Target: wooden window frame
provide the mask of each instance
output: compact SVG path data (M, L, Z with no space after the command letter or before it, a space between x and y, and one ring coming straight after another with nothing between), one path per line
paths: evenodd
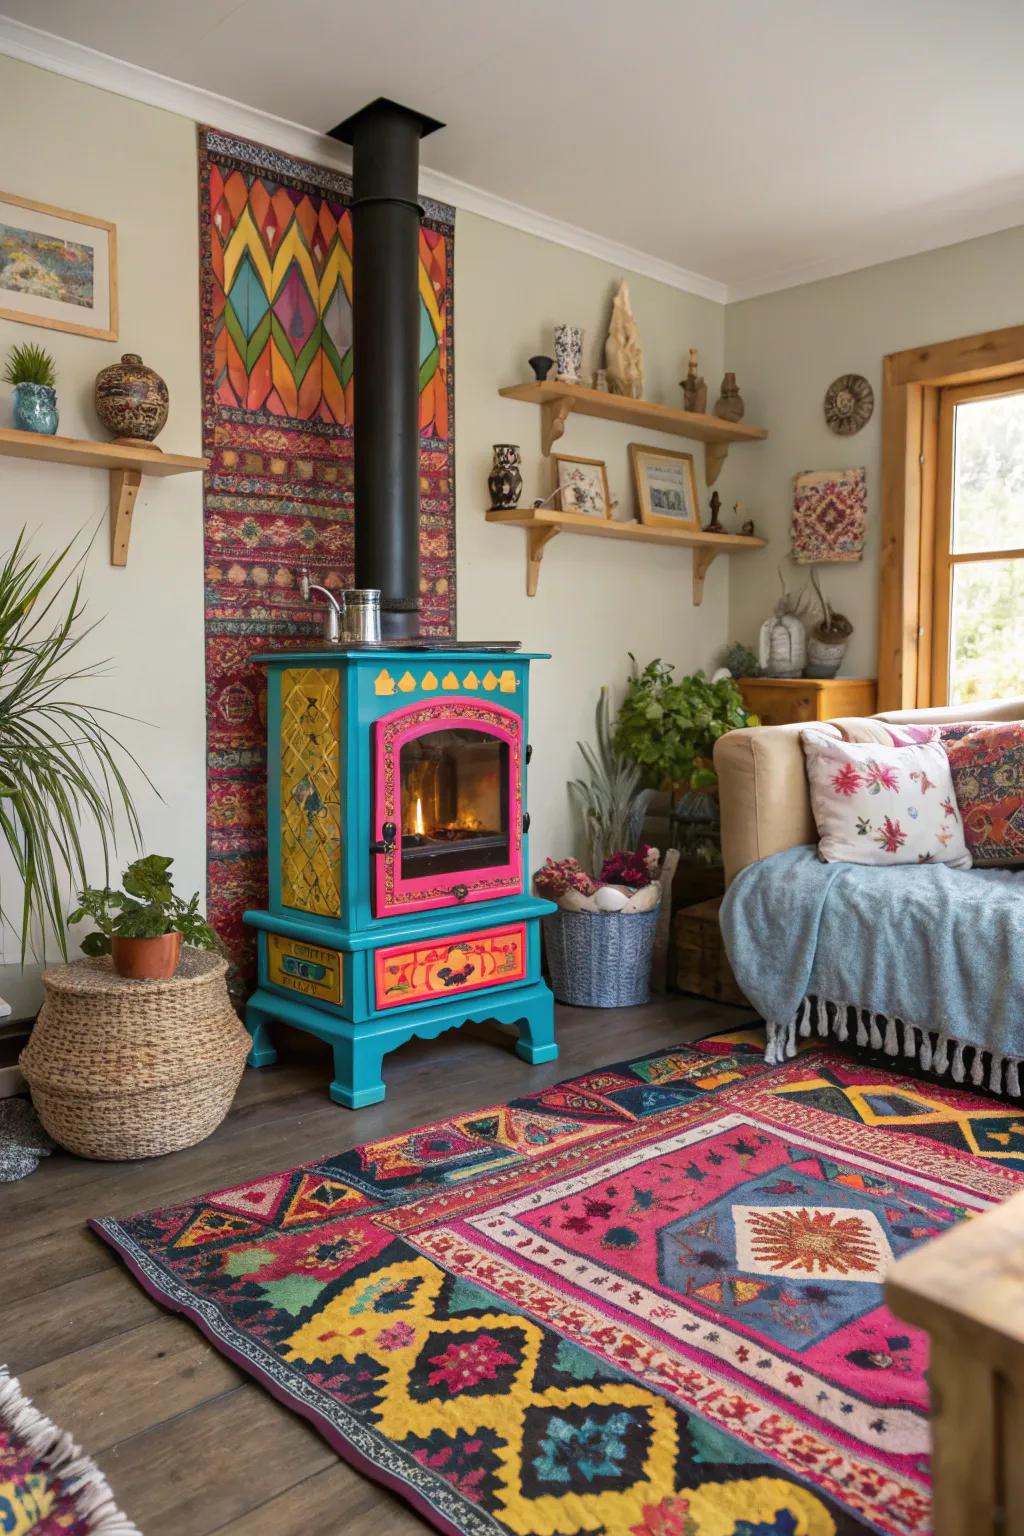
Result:
M882 444L882 534L880 564L878 656L879 710L924 708L936 702L936 693L945 694L945 685L937 690L933 681L937 650L936 617L934 613L936 526L941 458L939 440L940 392L947 387L1010 379L1024 372L1024 325L889 354L883 361Z

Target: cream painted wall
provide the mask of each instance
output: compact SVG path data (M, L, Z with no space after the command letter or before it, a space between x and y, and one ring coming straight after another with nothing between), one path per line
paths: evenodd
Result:
M1024 229L1020 228L730 306L725 311L727 365L737 372L749 418L770 431L767 443L731 454L731 488L772 543L766 551L730 562L732 636L752 644L778 593L777 566L783 561L790 585L802 585L807 573L784 559L788 548L793 476L802 470L867 466L868 536L863 563L825 566L821 574L831 602L857 624L843 671L849 675L874 675L876 660L880 507L881 369L884 354L1024 321ZM876 407L871 423L852 439L835 436L826 426L821 403L826 389L835 377L848 371L865 375L875 391Z
M553 489L553 468L540 451L540 413L536 407L498 397L498 387L532 377L526 359L537 352L552 354L552 326L560 320L585 326L585 373L598 365L613 294L622 273L606 264L462 212L456 220L456 412L459 615L460 638L517 638L527 649L551 652L552 659L532 667L531 851L534 864L575 851L566 780L582 769L575 742L593 739L593 712L603 682L622 692L632 649L642 663L659 654L688 671L708 664L727 636L728 562L720 560L709 570L702 607L691 606L691 553L563 534L547 544L536 598L526 598L525 533L491 525L484 519L492 443L517 442L523 450L523 506ZM708 378L717 382L721 372L723 312L721 307L640 277L629 276L630 295L645 351L648 395L676 403L688 345L699 346ZM638 434L627 426L571 417L556 451L606 460L611 494L621 502L620 516L633 506L627 446ZM698 453L698 488L704 493L701 448L658 433L638 439Z
M0 57L0 139L6 147L0 184L4 190L113 221L117 224L120 295L120 337L115 344L0 320L0 357L13 342L37 341L51 350L57 363L61 434L105 437L91 405L95 373L126 351L140 352L168 380L172 410L160 443L165 450L198 454L201 444L199 369L195 126L184 119ZM0 458L0 548L6 550L23 523L40 553L53 552L79 532L98 530L86 557L84 587L90 619L103 621L87 645L91 658L110 658L109 676L93 688L91 701L138 716L142 722L115 721L116 730L153 779L162 801L135 776L148 850L173 854L180 890L205 890L204 679L201 475L144 481L136 505L128 566L117 570L109 563L108 476L101 471ZM11 425L11 390L0 388L0 425ZM9 935L4 939L8 958L17 953Z
M515 638L554 657L535 668L531 800L534 860L570 852L573 836L565 782L579 767L574 741L591 736L594 704L602 682L622 687L631 647L643 661L660 654L689 669L708 663L727 637L728 574L724 560L710 570L701 609L690 605L690 554L563 536L548 548L537 598L526 599L524 534L485 524L492 443L517 440L524 448L524 502L551 489L550 468L540 457L538 410L497 397L499 385L529 376L527 357L551 349L553 323L564 320L585 325L587 368L596 367L619 271L596 260L467 214L458 214L456 229L456 406L459 628L462 638ZM118 225L121 319L116 345L0 321L0 356L13 340L40 340L57 356L62 433L102 436L90 402L95 373L124 350L138 351L162 372L170 387L173 408L160 445L169 450L201 450L195 123L0 56L0 140L19 149L0 177L3 189L112 220ZM95 702L136 713L150 724L122 723L118 729L162 792L162 802L143 786L138 794L148 849L174 854L181 889L205 889L204 695L201 477L142 482L127 568L108 564L107 477L97 472L0 458L0 548L26 523L41 551L52 550L80 529L99 530L87 558L85 587L92 617L103 618L93 654L112 657L110 677L94 688ZM675 402L688 346L697 344L712 388L720 378L724 321L721 307L642 278L631 278L632 298L646 352L650 395ZM568 424L563 450L607 460L612 493L629 507L628 428L579 419ZM10 392L0 389L0 424L10 424Z

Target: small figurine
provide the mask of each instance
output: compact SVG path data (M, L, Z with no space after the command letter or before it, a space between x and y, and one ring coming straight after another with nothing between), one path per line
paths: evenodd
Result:
M542 355L532 356L528 361L538 383L546 381L554 362L553 358Z
M633 399L642 399L644 386L644 361L637 325L631 308L628 284L622 281L613 301L611 322L605 345L608 384L611 393Z
M684 396L684 410L701 414L705 413L707 404L707 384L698 371L698 348L690 348L688 354L688 364L687 375L680 383Z
M605 368L599 368L593 372L592 387L595 391L602 392L609 392L609 387L607 371Z
M748 519L741 524L740 535L748 537L756 537L755 526L753 519Z
M710 497L709 506L711 514L711 519L705 526L705 531L715 533L725 533L724 525L720 522L721 499L718 492L714 491Z
M736 382L735 372L726 372L723 378L720 396L714 407L714 414L721 419L733 422L741 420L745 412L745 407Z

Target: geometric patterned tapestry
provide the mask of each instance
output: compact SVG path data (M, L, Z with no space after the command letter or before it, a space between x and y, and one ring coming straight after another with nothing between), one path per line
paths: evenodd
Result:
M261 650L296 647L319 635L319 617L300 598L297 571L304 565L315 582L337 589L354 584L351 180L347 175L214 130L199 129L203 450L212 462L204 478L204 526L207 728L208 913L245 972L253 956L240 915L266 900L265 753L265 670L249 659ZM441 637L455 633L453 297L454 209L426 200L420 236L420 500L421 630Z

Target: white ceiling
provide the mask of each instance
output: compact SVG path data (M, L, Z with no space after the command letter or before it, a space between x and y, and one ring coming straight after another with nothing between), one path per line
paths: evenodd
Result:
M661 0L297 0L0 0L0 10L21 23L304 127L324 132L377 94L389 96L442 119L448 126L423 144L424 167L513 204L576 228L678 269L678 283L731 300L1024 223L1024 4L1017 0ZM9 38L21 28L0 28L0 50L19 52ZM48 39L38 39L22 56L47 57Z

